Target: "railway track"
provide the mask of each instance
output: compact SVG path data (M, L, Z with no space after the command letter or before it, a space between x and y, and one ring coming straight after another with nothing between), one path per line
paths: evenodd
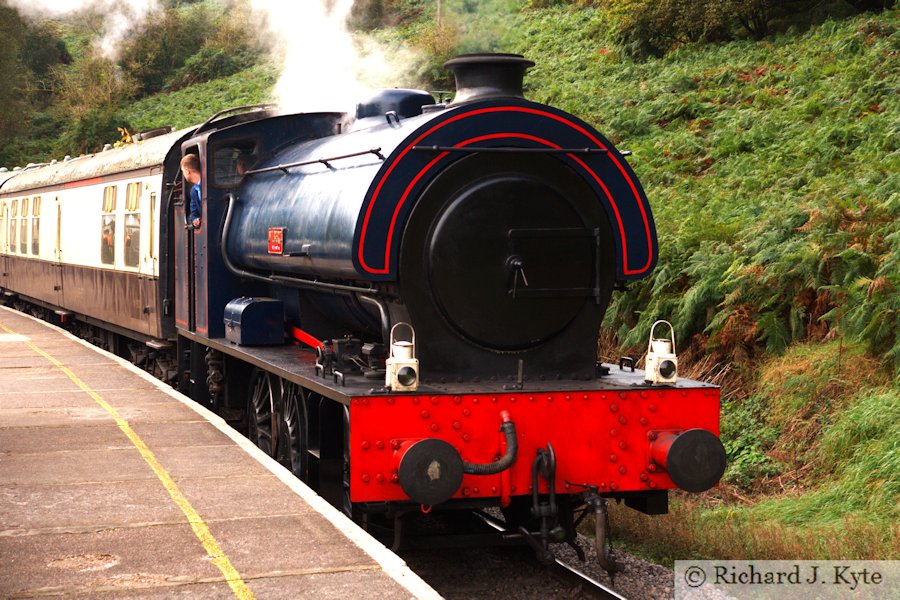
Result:
M626 600L623 596L610 587L601 583L580 570L556 557L554 562L543 566L552 576L567 585L574 591L578 591L586 598L609 600ZM477 516L482 519L485 525L495 530L502 536L520 536L520 534L506 528L505 524L485 513L478 513Z
M441 537L443 526L433 523L424 526L434 528L409 539L406 545L398 550L398 554L424 579L442 595L449 599L559 599L618 599L665 598L672 595L661 589L658 580L648 587L647 593L631 591L639 588L642 569L666 569L628 557L627 561L629 572L625 577L625 592L613 585L598 566L589 561L581 565L573 552L559 552L551 564L543 564L538 561L533 550L522 541L520 533L507 529L502 521L490 514L471 513L466 515L445 515L452 522L446 525L447 530L456 531L456 536ZM590 540L581 538L581 546L589 545ZM478 546L466 545L477 538ZM416 525L411 523L410 530L416 530ZM493 543L485 542L492 536Z
M610 587L603 584L581 571L557 558L552 565L547 567L553 576L563 582L582 593L584 597L589 598L609 600L626 600L625 596L620 594Z

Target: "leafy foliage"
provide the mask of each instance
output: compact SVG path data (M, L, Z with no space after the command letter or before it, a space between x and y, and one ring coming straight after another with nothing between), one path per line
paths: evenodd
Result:
M0 165L34 160L33 148L20 144L14 144L9 141L33 131L44 132L41 121L45 121L35 112L45 110L54 100L54 69L71 61L56 24L50 22L33 24L22 19L16 11L4 3L0 3L0 70L3 74L3 84L0 88Z
M21 51L21 55L26 66L33 76L33 90L43 92L41 100L49 100L49 94L52 90L50 83L50 77L54 69L61 65L71 64L72 59L61 36L58 25L52 22L41 22L29 25L25 30Z
M445 90L452 89L453 78L441 65L458 54L478 52L505 52L518 35L519 17L527 4L522 0L357 0L351 24L362 30L374 33L384 41L398 41L418 56L408 73L412 83L423 88ZM365 17L375 5L378 18Z
M163 8L155 18L148 19L143 29L130 38L122 51L121 62L125 71L134 81L141 93L145 95L162 91L177 71L184 66L187 60L201 49L208 31L214 27L211 13L201 4L182 9L171 6Z
M160 7L139 29L133 28L118 59L101 56L94 47L104 14L95 9L80 11L62 21L24 22L13 9L0 4L0 65L9 84L0 87L0 165L49 160L67 154L92 151L119 139L118 128L133 126L120 112L129 101L165 90L173 90L235 74L259 64L261 51L249 15L249 3L244 0L229 3L224 12L220 4L207 0L193 1L174 0L160 3ZM219 108L232 105L230 100L222 99ZM200 121L210 115L205 110Z
M249 52L230 52L221 48L211 47L203 47L185 61L184 65L175 72L167 86L168 89L177 90L195 84L226 77L238 73L255 65L258 57Z
M726 481L744 488L750 488L759 480L776 475L781 471L782 466L768 454L778 435L777 430L769 425L766 420L767 404L761 396L754 396L742 401L731 400L723 406L723 418L721 434L726 451L728 468L725 477Z
M27 79L26 72L20 56L24 23L14 9L0 4L0 72L4 73L4 83L0 88L0 125L0 139L7 139L21 132L24 126L27 105L24 92ZM0 149L0 159L9 151Z
M814 23L819 23L826 18L840 18L855 10L883 10L892 6L892 2L855 2L812 0L608 0L595 3L609 13L612 23L611 30L622 50L635 57L661 56L672 48L693 42L719 42L748 36L759 41L773 32L783 31L794 26L806 27Z
M865 344L893 370L900 368L898 239L900 203L900 153L897 146L897 98L892 85L900 69L895 13L827 22L800 35L783 35L763 44L747 41L678 50L660 58L635 63L604 43L608 21L600 10L553 8L523 17L514 48L540 60L526 80L530 96L586 117L617 144L634 152L632 163L649 195L658 229L660 254L657 272L614 298L605 323L626 347L641 347L651 324L658 318L672 318L678 339L701 342L721 360L744 361L801 341L843 337Z
M430 8L426 0L355 0L350 14L349 25L354 29L366 31L387 27L394 27L420 18L424 12Z
M67 68L54 69L56 102L51 108L51 114L68 125L60 140L63 147L84 151L97 150L106 143L118 139L117 128L128 125L117 119L116 112L133 94L133 86L113 61L93 53L83 53Z
M134 131L148 130L156 127L168 125L177 129L191 126L204 121L212 114L228 107L263 103L269 100L271 90L277 78L277 74L273 68L263 65L246 70L232 76L191 86L174 92L153 96L133 102L121 111L122 120L132 125Z
M720 41L729 37L729 23L726 17L727 9L724 5L730 3L711 0L612 0L606 7L614 22L613 30L617 36L619 45L634 56L662 55L666 50L679 44L703 41Z

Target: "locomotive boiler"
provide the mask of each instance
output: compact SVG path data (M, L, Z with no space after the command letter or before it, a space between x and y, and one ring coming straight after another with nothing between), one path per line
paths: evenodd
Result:
M423 380L474 380L480 378L595 379L595 337L615 283L648 275L656 261L655 229L645 194L626 161L605 138L575 117L522 99L522 75L531 63L518 56L463 56L447 63L457 76L457 98L448 106L437 108L425 93L393 91L361 104L351 134L331 136L290 146L258 164L235 192L223 250L242 271L355 282L367 289L355 311L348 306L341 321L331 314L324 329L316 321L306 324L311 334L327 340L335 323L359 333L384 331L388 323L409 322L418 333ZM283 240L276 252L267 244L271 232Z
M141 148L84 158L80 167L48 166L9 178L0 189L0 213L12 233L21 231L7 216L27 197L55 195L59 210L55 254L27 256L0 226L6 296L30 301L67 322L109 332L109 346L150 368L246 431L253 442L350 515L370 525L375 516L392 521L398 546L402 521L410 512L500 506L520 536L545 554L551 542L574 541L576 515L593 510L603 525L608 498L650 514L666 513L668 488L700 492L714 486L724 471L724 450L718 438L719 392L715 386L677 378L674 369L652 382L632 364L602 365L595 359L598 330L613 291L652 272L658 257L655 226L646 194L624 156L601 134L573 114L523 98L523 76L532 63L519 55L466 55L447 62L458 82L454 101L444 105L422 90L385 90L358 104L356 112L281 114L266 106L227 111L197 127L147 140ZM121 304L66 303L66 284L45 295L27 275L46 262L48 274L67 256L59 240L141 214L140 190L151 190L150 213L140 224L147 271L129 266L126 241L116 237L91 266L91 249L73 267L81 281L115 281L115 287L150 286L123 318ZM188 225L178 162L187 153L197 154L203 167L201 226ZM62 216L67 202L84 204L96 200L94 215L75 228ZM115 203L115 186L128 186L126 207Z

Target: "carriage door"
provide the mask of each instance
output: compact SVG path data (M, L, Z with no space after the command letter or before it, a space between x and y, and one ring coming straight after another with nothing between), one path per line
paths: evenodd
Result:
M0 203L0 288L5 288L7 284L6 282L7 276L7 254L9 251L7 233L9 225L9 216L7 203Z
M179 328L194 331L196 324L194 304L194 236L192 231L187 228L190 208L190 185L183 178L180 169L173 188L170 204L173 208L175 271L175 321Z
M206 291L205 286L201 284L203 280L202 273L198 273L198 268L205 264L206 246L204 233L207 225L205 221L205 201L201 201L202 212L200 229L194 230L188 222L190 211L190 193L192 184L184 180L180 170L175 185L175 194L180 192L181 198L173 198L175 216L174 220L176 268L176 323L180 328L206 335L208 330L205 307ZM201 199L205 198L206 186L206 171L204 163L204 155L199 146L185 147L185 153L196 153L200 155L203 177L201 183Z
M63 285L63 269L62 262L63 260L61 242L62 236L62 208L59 196L54 199L55 210L56 214L54 235L53 266L55 273L56 280L54 288L57 292L57 305L62 307L66 305L65 303Z

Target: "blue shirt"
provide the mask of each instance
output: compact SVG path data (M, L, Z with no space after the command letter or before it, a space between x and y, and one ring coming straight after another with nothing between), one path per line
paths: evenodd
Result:
M200 219L202 214L201 195L201 180L191 188L190 195L190 208L189 225L193 225L195 219Z

